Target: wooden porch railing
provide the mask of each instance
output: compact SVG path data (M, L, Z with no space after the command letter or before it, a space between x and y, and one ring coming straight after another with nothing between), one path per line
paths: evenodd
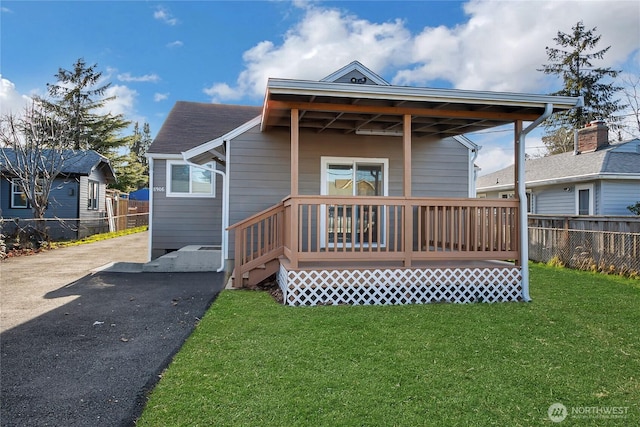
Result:
M283 254L284 204L280 203L231 226L229 230L235 229L235 260L234 277L241 282L244 274L277 258Z
M297 196L287 198L281 203L230 227L235 229L236 277L280 255L284 255L295 269L302 262L381 261L398 261L410 267L412 260L511 260L519 258L518 234L518 201L505 199L427 198L324 196Z

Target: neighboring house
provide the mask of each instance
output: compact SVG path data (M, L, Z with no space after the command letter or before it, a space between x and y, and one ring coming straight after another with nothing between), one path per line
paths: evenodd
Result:
M533 125L518 134L524 144L524 136L544 118L555 111L571 109L581 102L579 98L392 86L358 62L353 62L320 81L269 79L263 105L259 108L178 102L147 153L150 160L151 211L150 256L154 258L185 245L220 245L226 259L234 263L234 286L252 285L276 272L286 304L395 304L440 301L487 301L528 300L528 271L526 261L526 236L520 239L522 218L519 200L480 200L475 198L475 164L478 147L462 134L511 123L518 132L523 121L535 121Z
M529 213L536 214L579 215L632 215L626 207L640 200L640 140L636 139L621 143L609 144L607 126L601 122L595 122L578 132L578 143L576 151L527 160L525 164L526 187ZM511 198L514 194L514 165L495 172L479 177L477 184L478 197L495 198Z
M59 175L54 181L50 194L46 215L50 237L55 239L66 238L81 238L102 230L106 213L106 186L117 179L108 159L94 151L75 151L69 150L63 152L63 161ZM33 214L25 196L16 182L16 178L9 175L4 164L5 156L0 154L0 215L3 220L3 234L15 233L16 221L21 225L27 225ZM15 159L15 155L11 149L2 149L9 160Z

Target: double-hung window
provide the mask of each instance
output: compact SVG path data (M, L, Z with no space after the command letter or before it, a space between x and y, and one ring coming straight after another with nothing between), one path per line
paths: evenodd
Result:
M99 183L96 181L88 180L88 188L87 209L90 210L98 210L99 190Z
M585 185L577 185L575 188L575 196L576 214L581 215L594 215L594 188L593 184L587 184Z
M172 197L215 197L215 173L210 170L215 167L213 163L206 164L201 168L178 161L167 161L167 196Z
M26 195L22 189L20 185L20 180L17 178L13 178L11 181L11 200L10 207L16 209L24 209L28 208L28 201Z

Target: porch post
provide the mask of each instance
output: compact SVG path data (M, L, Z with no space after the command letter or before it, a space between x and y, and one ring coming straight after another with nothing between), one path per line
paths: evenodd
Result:
M412 193L411 182L412 177L411 162L411 115L404 115L403 120L403 157L404 161L403 168L404 172L403 181L404 197L411 197Z
M291 112L291 179L290 177L291 185L291 196L294 197L298 195L299 187L299 109L292 109Z
M403 119L403 194L405 198L405 213L404 218L405 224L404 247L404 267L411 267L412 262L413 244L413 206L410 200L412 194L411 179L412 181L411 158L411 115L404 114Z
M514 124L514 147L515 145L514 154L514 197L519 201L520 175L520 169L524 168L524 164L521 164L520 155L520 139L523 128L523 120L516 120ZM518 245L518 257L515 261L516 266L521 266L523 262L522 253L520 246L521 237L518 232L518 242L515 243ZM518 220L519 222L523 216L519 215ZM523 207L520 202L519 210ZM520 230L523 228L519 226L516 229Z

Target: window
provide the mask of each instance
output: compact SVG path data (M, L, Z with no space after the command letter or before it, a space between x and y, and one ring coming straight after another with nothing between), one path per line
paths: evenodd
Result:
M90 180L88 182L88 193L87 210L98 210L99 190L99 182Z
M25 209L28 207L28 203L26 195L22 190L20 185L20 181L17 177L11 180L11 202L9 207L17 209Z
M589 184L590 185L578 185L575 187L576 209L576 214L581 215L594 215L594 209L593 185Z
M167 164L168 169L167 174L167 196L174 197L215 197L215 183L214 172L206 169L197 167L178 161L168 161ZM204 167L214 168L214 163L209 163Z
M526 190L527 206L527 213L534 213L534 196L531 190ZM500 193L499 194L499 198L506 199L514 199L515 197L515 192L502 192Z
M338 158L322 157L322 175L321 194L333 196L363 196L367 197L388 195L388 159L358 158ZM325 243L323 238L323 245L327 243L331 245L340 244L386 244L377 241L378 231L380 231L380 235L384 240L384 209L380 206L362 206L356 207L356 212L352 212L352 207L348 205L330 205L322 208L328 210L327 218L328 223L323 225L327 230L329 241ZM343 242L333 242L338 234L342 236Z

